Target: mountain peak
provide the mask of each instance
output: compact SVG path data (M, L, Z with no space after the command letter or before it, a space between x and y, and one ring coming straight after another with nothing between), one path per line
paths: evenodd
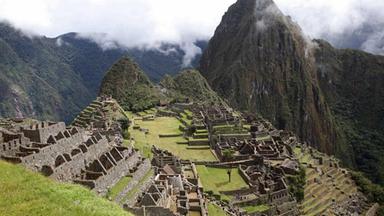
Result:
M324 137L324 134L334 134L331 122L318 120L329 114L328 108L320 97L314 106L313 100L318 96L318 83L311 81L316 74L312 56L306 39L303 35L300 27L283 14L272 0L238 0L227 12L223 17L221 22L202 57L200 69L202 73L207 79L210 85L222 96L238 109L246 111L256 111L273 122L279 129L288 129L294 131L301 137L317 146L325 146L324 143L332 143L332 137ZM329 152L331 147L327 146L323 150Z

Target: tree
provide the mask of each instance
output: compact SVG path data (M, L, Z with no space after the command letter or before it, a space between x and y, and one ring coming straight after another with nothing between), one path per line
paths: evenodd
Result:
M231 181L231 175L232 169L230 168L227 169L227 173L229 180L230 183Z
M224 160L228 161L232 159L234 155L235 151L232 149L225 149L224 151L223 149L223 154Z

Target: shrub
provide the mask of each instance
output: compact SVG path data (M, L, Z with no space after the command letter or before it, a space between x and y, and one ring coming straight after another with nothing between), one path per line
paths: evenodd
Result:
M304 188L306 181L305 168L301 166L300 167L298 174L296 175L287 176L289 187L290 192L293 194L298 202L302 201L304 198Z
M384 188L379 185L373 183L361 173L359 172L352 172L352 178L356 183L359 187L362 192L363 193L364 193L371 202L377 202L381 205L383 205L384 203Z
M124 130L122 135L124 139L130 139L130 134L128 130Z

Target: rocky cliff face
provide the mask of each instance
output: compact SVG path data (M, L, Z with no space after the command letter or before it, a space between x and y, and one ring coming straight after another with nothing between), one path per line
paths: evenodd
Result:
M323 97L320 89L315 66L315 61L313 53L314 44L304 37L299 27L288 18L282 14L272 0L239 0L236 4L232 5L224 16L208 46L201 60L201 71L213 88L233 105L241 110L256 111L273 122L278 128L293 130L303 139L310 142L321 150L330 153L336 150L332 143L336 141L337 134L328 106Z
M273 122L278 128L291 130L301 137L303 141L307 141L322 151L335 154L351 166L355 166L366 172L376 182L383 183L384 178L382 165L384 161L379 155L384 152L382 145L383 138L384 104L384 94L383 90L384 82L384 57L376 56L359 51L335 49L324 41L309 41L302 33L299 27L288 17L283 15L272 0L238 0L223 17L221 22L202 57L200 69L212 87L231 104L240 109L259 113Z

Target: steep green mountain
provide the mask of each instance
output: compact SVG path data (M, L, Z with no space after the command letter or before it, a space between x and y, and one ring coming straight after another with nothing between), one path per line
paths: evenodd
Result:
M212 90L204 77L197 70L186 70L182 71L173 77L167 74L160 82L159 84L153 84L142 70L138 64L128 57L123 57L112 66L106 74L102 82L99 95L102 96L111 96L118 101L121 106L126 110L134 111L135 112L145 110L159 104L161 102L171 103L176 102L195 102L213 104L223 103L222 99Z
M176 101L182 102L187 101L192 101L202 103L212 104L216 104L223 103L222 99L212 90L207 81L197 70L185 70L173 77L166 74L160 84L161 87L165 88L166 95Z
M347 49L345 50L334 49L330 44L324 41L317 41L319 47L316 51L316 63L317 71L320 82L320 86L336 120L337 125L343 133L343 143L351 146L355 157L354 163L356 167L365 172L374 182L384 184L384 159L382 156L384 153L384 56L377 56L360 51Z
M335 154L347 164L357 167L366 172L375 182L384 184L383 167L383 159L379 155L383 155L382 134L384 112L383 107L383 74L384 68L383 61L384 57L374 56L360 51L344 50L338 50L323 42L309 40L304 36L300 28L288 17L283 15L272 0L238 0L223 17L201 60L200 70L214 90L231 104L241 110L257 112L274 123L278 128L292 130L304 141L327 153Z
M91 98L92 96L86 87L82 84L82 80L80 75L73 72L70 66L63 61L58 53L55 52L55 41L44 38L30 38L22 34L18 31L4 24L0 24L0 81L3 91L0 92L0 116L28 116L33 117L37 116L47 119L61 119L68 120L72 115L78 111L78 108L84 106L87 98Z
M32 37L26 35L5 23L0 23L0 117L24 116L42 119L61 120L69 122L73 119L74 115L88 105L96 96L105 73L112 64L125 55L132 56L145 71L152 80L159 81L165 73L174 74L181 70L184 53L180 46L172 44L164 44L158 49L149 49L145 50L134 48L116 48L104 50L93 41L88 39L82 38L76 33L62 35L56 38ZM204 41L198 41L196 45L203 48L207 45ZM196 58L192 63L197 64Z
M110 69L106 74L102 82L100 90L100 95L111 96L118 101L121 106L126 110L137 111L145 110L154 106L159 102L159 95L155 87L145 73L140 69L139 65L129 58L127 57L123 57L113 65Z

